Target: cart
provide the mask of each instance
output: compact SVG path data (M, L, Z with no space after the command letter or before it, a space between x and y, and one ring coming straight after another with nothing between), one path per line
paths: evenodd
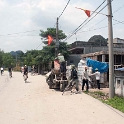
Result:
M45 75L47 75L46 78L46 82L48 83L49 87L49 89L54 89L52 88L56 89L60 89L61 92L63 92L65 88L68 84L68 81L66 77L66 72L61 72L60 68L60 64L59 64L58 60L54 60L54 68L47 74Z

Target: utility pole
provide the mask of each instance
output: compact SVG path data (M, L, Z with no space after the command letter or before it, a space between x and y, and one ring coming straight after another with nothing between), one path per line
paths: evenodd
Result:
M114 96L114 62L113 47L113 35L112 20L112 11L111 0L107 0L108 8L108 38L109 52L109 98L113 98Z
M58 54L59 45L58 34L58 18L57 16L56 29L56 37L55 50L55 58Z

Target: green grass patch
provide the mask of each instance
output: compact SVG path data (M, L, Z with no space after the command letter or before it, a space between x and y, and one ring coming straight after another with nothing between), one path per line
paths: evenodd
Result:
M106 101L104 101L105 103L113 107L114 108L115 108L123 112L124 114L124 98L119 96L115 96L114 98L110 99L109 99Z
M109 98L108 94L109 96L109 94L104 93L100 91L98 91L90 92L92 91L88 92L84 91L84 93L85 93L103 102L104 103L105 103L113 107L114 108L115 108L124 113L124 98L116 95L115 94L114 98L110 99Z

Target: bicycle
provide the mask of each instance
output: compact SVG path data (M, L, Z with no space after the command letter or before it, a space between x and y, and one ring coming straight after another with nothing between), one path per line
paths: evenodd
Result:
M25 83L27 82L28 75L26 74L23 75Z
M9 72L9 76L11 79L12 75L12 72Z
M4 71L2 69L1 71L1 75L2 75Z

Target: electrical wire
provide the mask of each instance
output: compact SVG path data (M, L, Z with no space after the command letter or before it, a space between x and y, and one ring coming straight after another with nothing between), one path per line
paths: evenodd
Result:
M37 48L36 46L36 51L38 48L42 43L41 42L38 46Z
M4 35L0 35L0 37L3 36L12 35L19 34L32 32L37 31L41 31L39 30L33 30L29 31L21 32L9 34Z
M42 37L39 35L19 35L15 36L11 35L6 35L8 36L1 36L0 38L4 38L13 37Z
M88 18L76 28L71 35L68 36L64 41L65 41L71 37L78 31L79 31L79 27L81 29L80 27L90 18ZM91 15L91 16L104 4L106 0L104 0L95 10ZM107 6L106 4L105 8ZM96 16L98 14L97 12ZM99 12L100 12L100 11L99 10ZM94 15L94 17L95 17L95 16ZM93 19L93 18L92 17L92 19ZM88 20L88 22L89 22L89 21Z
M89 22L98 14L109 4L108 2L106 6L104 6L99 12L98 11L96 15L92 17L92 18L81 27L77 30L64 40L65 41L71 37L75 34L80 30L81 30L82 27L83 27ZM104 27L100 27L103 28L108 27L106 26ZM104 18L101 22L104 20L105 20ZM94 13L96 11L95 9ZM110 1L112 2L113 0ZM105 2L104 0L103 3ZM100 23L100 22L99 21L99 23ZM99 29L100 29L100 28L99 27Z
M83 32L87 32L97 30L109 27L107 26L102 26L104 27L96 28L91 30L87 30L80 32L78 32L78 34ZM113 25L119 24L119 22L114 24Z
M124 24L124 21L119 21L115 19L113 19L113 20L122 24Z
M68 0L68 1L65 7L62 12L58 18L60 18L64 12L68 5L70 1L71 0Z
M105 28L109 26L104 26L104 27L96 28L96 29L93 29L91 30L91 28L92 28L100 23L105 20L107 17L106 17L91 27L87 31L82 31L77 33L88 32L88 31L93 31L94 30ZM124 7L124 5L123 5L113 12L114 13L118 12L121 9ZM121 23L123 24L123 21L121 22L118 21L119 23L116 23L112 25L115 25ZM115 21L117 21L116 19ZM114 19L113 19L114 20Z
M93 26L89 28L90 29L86 31L82 31L82 32L86 32L90 31L97 30L108 27L106 26L94 29L91 30L91 28L95 26L96 25L97 25L106 19L107 17L101 20L101 21L97 23ZM38 31L40 30L31 30L33 31L28 31L16 33L3 35L0 35L0 37L3 36L11 37L10 35L18 34L31 32ZM113 12L114 13L118 12L118 11L124 7L124 5L122 5L122 6L118 8L118 9ZM112 20L116 21L120 23L115 23L117 24L121 23L124 24L123 21L119 21L115 19ZM61 16L66 8L70 1L71 0L69 0L66 6L63 11L59 17ZM37 35L23 35L24 36L39 36ZM69 34L72 35L75 30L73 31L71 31L73 32ZM17 37L19 36L11 36L13 37ZM77 34L77 33L78 29L76 32L76 33L73 34ZM86 22L85 26L87 24ZM82 33L80 32L78 32L78 33ZM114 23L113 25L115 25ZM114 0L112 0L112 1L113 1ZM104 2L105 2L105 1L104 0ZM55 28L55 25L54 26ZM79 25L79 27L80 27L80 26ZM7 36L7 35L8 35L9 36ZM68 37L68 39L69 39L69 38ZM22 35L21 35L21 36L22 36Z

